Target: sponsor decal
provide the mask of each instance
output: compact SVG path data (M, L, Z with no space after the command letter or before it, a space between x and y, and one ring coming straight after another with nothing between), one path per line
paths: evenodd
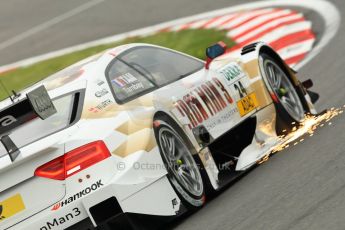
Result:
M103 110L105 108L110 104L113 102L109 99L108 99L102 102L98 105L95 107L95 108L99 110Z
M40 230L61 229L62 228L58 226L61 225L69 221L70 221L76 217L78 217L81 213L81 212L78 207L74 208L73 207L72 211L61 217L55 218L51 221L46 222L44 225L45 226L40 227Z
M57 210L61 207L61 203L58 203L54 205L51 210L53 211Z
M0 120L0 126L5 127L10 125L18 121L17 120L17 119L10 115L6 115L8 116L1 117Z
M216 128L217 125L222 124L223 124L231 119L232 116L238 112L238 110L235 106L234 108L224 110L219 113L219 116L215 117L214 119L210 119L205 121L204 125L207 130L210 130Z
M92 107L87 110L90 112L97 113L100 111L96 109L97 108Z
M90 186L75 194L56 204L50 209L53 211L55 211L61 208L62 207L67 205L81 198L94 191L95 191L101 187L104 186L101 180L100 180L95 183L94 183Z
M234 63L232 63L228 65L221 70L220 69L220 73L224 76L229 86L229 84L233 83L234 80L240 77L243 73L242 69L241 68L238 64Z
M128 87L124 88L123 88L126 92L127 93L132 93L132 92L140 89L144 89L144 87L142 83L141 82L137 82L139 83L136 83Z
M175 102L175 106L181 115L183 117L187 117L190 122L189 127L190 129L194 128L211 117L217 114L225 109L228 105L233 103L233 99L225 88L223 84L216 77L210 81L204 83L195 88L181 99L180 99Z
M236 92L237 91L238 92L240 99L237 103L238 110L241 116L243 116L254 110L257 106L258 108L258 104L255 93L248 94L247 90L246 90L241 81L239 81L235 83L234 82L233 86Z
M108 99L104 101L97 105L97 106L89 108L88 111L95 113L96 113L104 109L113 102L109 99Z
M240 115L243 116L254 110L257 106L258 108L258 103L256 98L256 94L254 93L252 93L247 96L243 97L242 99L237 102L237 105Z
M97 83L98 86L102 86L105 82L102 80L98 80Z
M233 85L236 92L237 91L238 93L240 98L242 98L248 95L247 90L244 88L242 83L240 82L242 81L239 81L237 82Z
M21 196L20 194L17 194L13 196L8 198L5 200L0 202L0 223L6 219L24 210L25 210L25 206Z
M97 97L102 97L110 92L108 90L104 88L105 89L102 89L96 92L95 95Z
M135 77L130 73L127 73L122 75L118 77L117 77L111 81L121 88L125 87L126 85L131 84L137 81L137 78Z

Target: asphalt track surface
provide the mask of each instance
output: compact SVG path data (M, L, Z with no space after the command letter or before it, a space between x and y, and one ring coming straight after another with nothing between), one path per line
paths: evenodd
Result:
M327 125L318 129L313 137L306 137L302 143L284 150L231 185L208 203L199 211L185 218L180 219L170 224L167 228L184 230L201 229L241 229L245 230L254 229L297 229L345 229L345 116L341 115L332 121L332 125ZM114 1L93 1L94 5L69 17L57 22L26 37L17 36L29 30L71 10L87 2L80 0L29 0L1 0L0 5L0 63L5 64L25 58L114 34L135 29L180 17L237 4L245 2L240 0L223 0L211 1L207 0L189 1L176 0ZM300 70L301 79L312 78L315 84L313 89L322 95L317 105L320 108L342 107L345 103L345 25L342 21L341 27L337 35L320 54ZM345 12L345 0L332 0L340 12ZM315 28L318 32L322 32L322 23Z

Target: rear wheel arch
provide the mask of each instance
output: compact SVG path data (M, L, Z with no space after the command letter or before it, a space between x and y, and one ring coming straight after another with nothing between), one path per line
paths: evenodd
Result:
M156 136L157 129L159 126L160 125L158 121L161 120L166 122L170 124L181 136L186 143L190 143L194 149L193 154L193 155L198 153L194 145L193 144L193 139L192 141L184 131L179 122L170 115L167 113L163 111L158 111L154 114L153 119L153 126L155 134Z
M199 159L197 150L194 147L191 141L180 126L175 119L165 112L159 111L154 115L153 120L153 125L155 137L159 147L159 135L160 129L168 127L175 131L185 144L194 159L196 166L200 166L203 167L200 159ZM185 206L189 209L194 210L194 209L202 206L204 202L205 196L205 179L200 170L199 171L200 175L201 173L201 178L203 182L203 191L202 196L197 198L192 196L188 193L182 192L180 183L176 181L176 178L170 174L169 176L169 180L173 186L175 191L179 194L180 199L182 199ZM160 146L160 151L162 155L162 150ZM195 202L195 205L190 204ZM189 197L190 199L185 198Z
M183 133L183 140L187 142L190 142L193 147L194 149L195 147L195 153L193 151L193 154L196 154L200 149L197 141L194 136L188 135L184 129L182 124L171 114L168 113L164 111L158 111L154 114L153 119L153 127L155 131L157 131L156 130L155 126L160 125L155 122L157 120L162 120L166 122L171 123L175 130L179 132L179 133Z
M157 111L153 118L153 121L160 120L162 120L175 125L171 125L176 129L177 132L183 133L181 136L183 140L187 143L190 143L192 152L194 159L196 162L200 167L200 173L201 173L205 188L205 191L206 197L213 194L215 191L210 181L210 176L206 171L205 165L204 164L200 158L198 150L194 145L197 145L197 140L191 140L191 138L187 136L178 122L168 114L162 111ZM157 138L155 125L154 123L155 134L156 138ZM195 141L195 143L193 146L193 141ZM155 124L158 125L160 124Z

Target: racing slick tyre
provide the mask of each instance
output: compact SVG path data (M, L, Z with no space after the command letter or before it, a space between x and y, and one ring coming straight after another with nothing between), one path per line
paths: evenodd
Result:
M204 204L205 200L205 189L202 177L198 167L199 166L193 156L193 152L196 152L189 140L183 133L179 126L170 120L171 119L163 119L154 120L155 128L155 132L157 143L159 147L162 158L168 172L168 178L174 189L185 207L190 210L196 210Z
M269 55L262 53L260 56L260 63L263 71L262 72L266 81L267 86L274 93L273 97L276 97L274 101L277 113L277 129L278 135L285 134L290 131L295 127L299 125L305 116L305 110L303 106L304 101L299 95L298 88L294 86L291 80L289 71L286 68L282 63L273 58Z

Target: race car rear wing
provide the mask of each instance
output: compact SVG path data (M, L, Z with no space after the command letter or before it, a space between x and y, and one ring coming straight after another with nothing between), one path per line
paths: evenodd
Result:
M9 135L11 131L28 122L33 119L38 117L44 120L57 112L55 107L51 100L45 87L43 85L28 93L25 99L19 101L9 106L4 109L0 110L0 140L9 154L12 161L18 156L19 150L10 138Z

